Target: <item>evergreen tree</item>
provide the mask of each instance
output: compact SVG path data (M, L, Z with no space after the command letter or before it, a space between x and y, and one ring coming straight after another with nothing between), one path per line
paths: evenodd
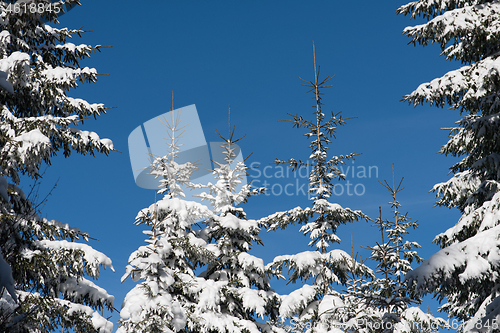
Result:
M196 167L190 162L179 164L175 161L179 148L179 144L180 114L169 125L169 153L162 157L156 157L151 165L151 173L158 176L161 188L159 194L165 194L161 200L140 212L135 223L151 226L151 231L146 231L148 245L140 248L131 255L124 279L130 276L134 281L143 280L128 293L122 307L119 332L190 332L258 332L271 330L270 325L258 322L257 317L273 316L278 297L270 288L262 260L249 254L252 245L262 243L258 235L259 229L256 220L248 220L242 208L236 206L262 190L252 189L250 185L243 185L239 191L234 190L240 185L247 168L243 162L234 161L235 153L234 127L223 144L225 163L214 162L217 166L213 172L216 184L196 185L190 183L190 175ZM187 187L209 190L200 194L201 198L210 202L211 209L200 203L183 200L185 196L182 189Z
M402 279L411 269L412 261L419 263L423 261L414 249L421 247L417 242L404 241L403 237L408 233L408 228L414 228L418 227L417 221L410 221L406 214L401 214L399 210L401 206L395 195L402 190L401 186L402 178L397 187L394 181L394 169L393 172L393 183L391 187L386 180L382 183L389 192L392 198L390 204L393 215L393 220L382 219L380 207L380 215L375 222L375 226L380 230L382 242L367 248L371 250L371 259L377 263L376 268L381 277L375 279L369 284L364 296L366 304L378 310L381 316L381 331L389 331L404 318L402 315L412 304L420 302L412 297L412 293L403 283ZM403 320L402 325L406 324Z
M151 173L159 179L159 194L164 194L163 198L156 203L156 191L154 204L140 211L136 218L136 224L148 226L152 229L144 231L148 237L146 246L142 246L131 254L125 274L122 278L122 282L130 276L135 281L141 280L126 296L122 306L119 332L170 332L185 331L197 326L201 319L196 312L200 297L202 284L195 274L195 269L215 260L215 256L207 244L204 231L197 227L196 223L213 215L209 208L199 203L184 200L185 195L182 188L190 184L190 175L197 167L190 162L180 164L175 161L180 148L181 111L171 111L172 119L166 124L169 137L167 155L154 158L150 167Z
M88 58L92 52L99 50L99 46L75 45L67 41L74 35L81 35L85 31L53 27L57 22L58 12L64 12L65 6L78 4L78 0L69 0L50 4L42 1L26 1L27 6L36 6L37 11L27 11L6 2L0 2L0 87L0 167L0 236L1 258L0 331L17 332L48 332L58 329L91 332L110 332L113 325L98 313L105 307L112 309L113 297L91 280L98 277L101 265L112 269L111 260L80 240L88 241L89 235L65 223L40 217L35 206L20 187L20 174L35 179L40 178L39 169L42 164L50 164L52 156L61 151L66 157L73 151L83 154L106 153L113 149L110 139L100 139L96 133L76 128L88 117L96 118L105 112L104 104L91 104L84 100L67 96L68 91L79 83L96 82L97 74L95 69L78 67L80 60ZM12 274L8 272L10 266Z
M500 197L498 164L500 149L499 133L500 89L499 70L500 4L496 1L419 0L398 8L398 14L409 15L413 18L420 16L430 20L424 24L406 28L404 32L414 44L438 43L446 59L462 61L462 67L422 85L403 99L417 106L427 101L437 107L448 106L452 109L458 109L462 117L450 131L450 140L439 150L443 154L461 157L460 161L451 167L452 177L446 182L435 185L433 189L438 196L437 205L458 208L462 215L455 226L436 236L434 240L442 249L409 274L408 278L417 282L421 293L434 292L440 300L446 299L446 303L441 308L464 322L460 330L467 331L475 330L489 332L497 330L500 317L500 302L499 293L500 279L499 270L500 264L498 252L500 231L499 218Z
M403 178L396 187L393 168L392 187L386 180L382 184L388 191L392 199L390 203L393 220L382 220L381 214L374 224L380 229L382 242L370 248L371 252L371 260L377 262L376 269L380 275L361 288L361 296L366 307L372 308L378 313L379 317L378 325L367 325L370 332L432 332L446 326L446 322L440 318L436 318L429 313L424 313L416 304L421 304L421 299L415 291L415 285L404 280L405 275L412 271L411 263L420 263L424 260L418 255L416 249L421 247L418 243L405 240L409 227L414 229L418 227L417 221L412 221L407 215L400 212L401 205L395 196L404 189L401 185Z
M318 309L322 299L333 293L334 284L343 284L347 281L349 273L360 274L370 274L370 269L361 264L354 265L355 272L352 272L352 259L346 252L339 250L328 250L329 244L341 242L335 231L339 225L367 218L364 214L328 201L334 188L333 180L345 180L344 176L337 166L355 157L355 153L328 158L328 148L337 126L345 124L345 119L339 114L332 114L328 119L322 111L321 90L332 77L328 77L320 82L318 78L319 72L314 54L314 81L305 82L314 94L315 102L314 120L310 121L299 115L291 115L293 126L298 128L302 127L309 131L305 135L310 141L311 156L305 161L293 159L274 161L278 165L288 165L294 171L303 168L309 170L309 190L311 206L304 209L299 207L283 212L278 212L258 221L273 230L297 223L302 225L300 231L311 238L309 245L317 249L312 251L307 251L293 255L278 256L267 267L270 273L280 278L284 278L285 270L288 269L289 275L288 282L311 281L313 284L306 284L283 298L279 310L280 318L285 319L291 318L296 325L295 329L321 332L330 330L329 324L321 320L321 314Z
M328 297L328 302L323 301L320 306L323 321L333 322L335 327L341 328L345 331L358 332L436 332L438 328L448 326L442 318L436 318L429 313L424 313L419 307L413 305L421 303L421 299L415 292L415 285L409 284L404 280L404 276L412 270L411 262L423 262L415 249L420 247L419 243L406 241L405 236L408 232L408 228L418 228L417 221L411 221L407 214L402 214L399 210L401 206L395 195L402 190L401 185L403 178L396 187L393 170L393 182L392 186L386 181L382 184L389 192L392 198L391 206L393 215L393 220L382 219L380 207L380 216L374 221L380 232L382 241L371 247L367 247L371 252L370 260L376 262L376 275L371 275L368 280L351 273L347 283L348 287L344 293L336 292ZM352 260L352 271L355 271L356 261Z
M234 132L229 119L229 132L227 138L216 131L222 141L221 146L223 150L224 162L214 161L216 168L212 171L216 182L197 187L209 190L199 196L204 200L208 200L215 215L205 221L207 237L217 255L217 260L210 262L200 275L203 285L198 305L201 319L195 331L216 333L252 333L276 331L278 327L270 323L277 318L277 305L280 298L271 288L263 260L248 253L254 245L263 245L259 235L260 228L256 220L249 219L240 204L246 202L249 197L264 192L262 188L254 188L249 184L242 184L242 179L247 173L247 167L244 162L235 160L235 145L240 139L234 139ZM267 319L271 319L267 324L263 321Z

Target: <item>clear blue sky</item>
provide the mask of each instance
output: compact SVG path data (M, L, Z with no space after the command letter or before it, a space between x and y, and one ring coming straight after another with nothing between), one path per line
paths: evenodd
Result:
M405 212L420 222L420 228L409 236L423 246L421 256L427 258L438 249L431 242L436 234L445 230L457 221L459 213L443 208L432 208L435 196L428 192L434 184L448 180L447 172L455 159L435 154L446 141L447 133L439 128L452 126L459 112L426 106L414 108L400 101L403 95L411 92L419 85L460 66L441 58L437 47L413 47L400 32L407 26L421 22L394 15L396 8L406 2L392 0L351 2L326 0L308 1L228 1L87 1L60 18L62 27L94 30L71 42L111 45L82 64L111 75L99 77L97 84L82 85L70 95L116 107L96 121L88 121L81 127L112 139L117 150L109 156L84 157L73 154L70 158L56 157L45 174L40 191L42 197L59 180L42 212L44 217L59 220L80 228L99 240L89 243L112 258L116 273L104 270L98 283L116 297L115 307L120 309L124 296L133 286L133 282L120 283L129 255L144 243L143 227L133 226L137 211L154 203L154 192L136 187L128 155L127 138L131 131L144 122L169 110L171 91L175 90L175 107L196 104L207 141L216 141L215 128L226 130L228 104L232 111L231 117L237 133L247 137L239 143L245 155L254 152L247 162L265 167L276 158L306 159L309 155L305 133L277 120L287 119L287 112L311 116L313 101L298 77L313 80L312 41L316 42L316 54L322 77L335 74L332 87L325 91L323 111L343 112L344 117L356 117L339 130L330 150L331 154L362 153L351 167L378 167L378 179L373 171L371 178L347 177L351 184L361 184L364 194L360 196L344 194L331 199L343 206L358 209L376 219L381 204L385 213L389 212L387 191L377 182L391 178L391 163L395 163L397 179L404 175L404 189L399 198ZM262 235L266 246L252 252L269 262L274 256L306 250L308 239L293 231ZM270 195L252 199L244 206L249 218L257 219L277 211L308 205L307 197L300 195ZM339 247L350 251L349 233L353 230L355 251L379 241L378 232L366 222L339 228L339 234L343 240ZM271 177L267 182L281 186L298 181L292 177L286 178ZM254 182L266 180L252 171ZM277 292L288 293L293 287L280 287ZM119 317L116 312L112 319L115 324Z

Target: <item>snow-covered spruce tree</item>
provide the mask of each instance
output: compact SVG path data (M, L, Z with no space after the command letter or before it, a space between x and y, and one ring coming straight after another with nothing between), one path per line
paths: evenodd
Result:
M388 191L392 199L390 203L392 215L392 220L382 219L381 212L374 226L378 227L381 234L381 243L369 248L371 252L370 259L376 262L376 271L379 275L374 279L361 287L358 294L366 308L371 308L379 316L377 324L365 322L362 323L369 332L432 332L446 326L446 322L440 318L436 318L429 313L424 313L416 304L421 304L421 299L415 291L415 285L404 280L404 276L412 270L411 263L420 263L424 260L418 255L416 249L421 247L418 243L405 240L405 236L409 233L408 228L418 228L417 221L412 221L407 215L400 212L401 205L395 196L404 189L401 185L403 178L396 187L393 168L392 187L386 180L382 184Z
M288 282L294 283L300 280L312 283L304 285L283 298L278 312L281 319L293 319L297 330L304 329L309 332L325 332L331 329L329 321L322 321L319 309L324 307L323 303L332 301L327 296L332 294L336 284L345 284L353 266L351 256L342 250L328 250L329 244L341 242L335 231L339 225L368 218L361 212L342 207L338 204L329 202L334 186L333 181L346 179L337 166L355 157L354 153L328 158L328 148L337 126L344 125L345 119L338 114L326 118L322 111L321 90L332 77L328 77L320 82L318 78L319 70L316 64L313 42L314 66L315 79L310 82L305 81L315 95L314 118L311 122L299 115L291 115L293 126L298 128L303 127L308 131L305 135L310 141L311 156L305 161L293 159L274 161L278 165L287 165L295 171L301 168L309 169L309 190L311 207L304 208L298 207L282 212L278 212L259 220L259 224L273 230L297 223L303 225L300 230L311 239L309 246L316 247L316 250L303 252L293 255L278 256L266 267L270 274L282 278L289 272ZM362 264L356 263L354 274L368 274L372 271Z
M208 207L196 202L184 200L185 195L182 188L190 183L190 177L196 166L190 162L180 164L175 161L179 148L181 113L172 111L172 122L166 124L169 138L167 154L161 157L154 157L150 167L151 173L159 179L159 194L164 194L163 198L155 203L139 212L136 218L136 224L148 226L152 229L143 232L150 237L146 240L147 244L131 254L123 281L130 276L135 281L141 280L126 296L122 308L118 332L167 332L188 331L197 326L201 319L196 311L199 306L201 279L196 277L194 270L208 262L214 262L216 258L206 241L205 232L196 225L198 221L207 219L213 215ZM209 289L206 293L211 294Z
M250 196L264 192L262 188L252 188L250 184L241 184L243 178L247 173L247 166L241 161L236 161L235 144L241 139L234 139L234 129L229 122L229 133L227 139L218 132L217 133L223 141L221 146L224 156L224 163L215 162L216 168L212 171L216 182L197 187L209 190L200 195L201 199L209 201L215 216L206 220L206 233L218 260L212 261L200 275L200 286L202 291L199 298L197 312L200 319L197 326L190 328L194 331L206 333L252 333L278 331L278 327L270 323L277 318L277 307L280 297L271 289L263 260L248 253L254 245L263 245L259 235L260 228L256 220L247 219L246 214L240 204L247 201ZM263 322L270 319L268 323Z
M392 198L391 206L394 220L383 220L380 212L380 217L375 220L375 225L381 233L381 243L367 249L371 250L371 260L376 262L376 275L371 275L368 280L351 273L347 282L348 289L344 292L336 292L326 296L320 307L321 320L332 323L344 331L373 333L380 332L392 333L397 332L435 332L441 327L446 327L446 322L440 318L435 318L432 314L421 311L419 307L413 305L421 303L421 299L415 292L415 284L409 284L403 279L405 275L412 270L411 262L422 262L415 249L420 247L417 243L404 240L409 228L416 228L418 223L409 220L407 214L403 214L398 210L401 206L395 195L402 190L400 182L396 188L393 172L393 182L392 187L386 180L383 184L389 192ZM356 261L352 260L352 271L355 271Z
M433 189L438 196L437 205L458 208L462 214L455 226L436 236L434 240L442 249L409 274L408 278L418 283L418 290L423 293L434 292L440 300L447 299L442 307L449 315L464 321L460 329L467 332L475 330L487 332L497 331L500 318L500 252L500 213L499 163L500 153L500 43L500 2L494 1L419 0L400 7L397 12L414 18L420 16L429 19L428 23L406 28L403 33L415 44L439 43L445 57L450 60L460 60L463 66L422 85L403 99L417 106L425 102L438 107L448 106L459 111L462 117L450 131L450 139L439 152L462 158L450 170L455 174L447 182L436 184Z
M91 104L84 100L68 96L68 91L81 83L95 82L97 74L95 69L79 68L79 62L100 48L86 45L77 46L67 41L74 35L80 35L84 31L50 26L57 23L57 12L64 11L66 5L76 5L79 1L69 0L50 4L39 1L26 1L27 6L37 6L37 11L28 11L5 2L0 3L0 84L0 161L0 240L2 268L11 266L13 280L7 275L7 293L4 280L0 296L0 331L17 332L48 332L58 329L91 332L110 332L113 326L97 312L104 307L112 309L114 298L90 279L97 279L101 265L111 267L111 260L88 245L76 240L89 240L87 234L58 221L40 218L35 206L20 188L20 174L35 179L40 177L38 170L42 164L50 164L52 156L61 151L66 156L75 151L82 154L107 153L113 149L109 139L100 139L96 133L81 130L76 127L86 118L98 116L105 112L103 104Z

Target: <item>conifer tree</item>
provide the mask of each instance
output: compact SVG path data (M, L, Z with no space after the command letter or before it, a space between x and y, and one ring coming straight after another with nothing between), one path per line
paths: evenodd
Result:
M316 63L313 43L315 81L306 81L306 86L310 87L315 99L313 120L308 120L300 115L291 115L293 127L304 128L309 131L304 134L310 141L311 156L305 161L293 159L274 161L278 165L287 165L294 171L303 168L309 170L309 190L311 207L303 208L299 207L283 212L278 212L260 220L261 225L265 225L272 231L295 223L302 224L300 231L311 238L309 244L317 250L307 251L293 255L278 256L267 267L270 273L284 279L285 271L289 272L288 282L308 281L312 284L305 284L282 299L279 312L281 319L292 318L298 330L303 329L321 332L331 329L320 318L318 307L323 299L332 293L335 284L345 284L352 267L352 259L346 252L339 250L328 250L329 244L341 242L336 232L339 225L368 218L361 212L342 207L338 204L329 202L334 187L333 180L345 180L345 175L336 167L357 156L353 153L328 158L328 149L337 127L345 124L345 120L339 113L326 117L322 110L322 89L328 87L326 83L332 78L328 77L319 82L319 68ZM362 264L356 264L354 274L369 274L371 270Z
M170 141L168 145L169 154L155 158L151 165L151 173L158 176L161 188L158 193L165 194L162 199L139 213L135 223L151 226L151 231L146 231L148 245L140 248L131 255L124 279L130 276L135 281L142 281L127 294L122 307L119 332L188 332L268 332L273 328L268 324L259 323L258 317L274 316L278 297L270 288L262 260L248 253L253 244L262 244L258 235L259 229L256 220L248 220L242 208L236 206L252 195L262 191L245 184L236 192L247 169L243 162L235 161L235 148L234 129L230 128L229 137L222 144L225 163L214 161L217 166L213 171L216 183L192 184L189 177L196 167L190 162L179 164L175 161L180 146L178 142L181 116L179 113L168 125ZM201 198L210 202L211 208L196 202L184 200L183 188L189 187L209 190L200 194Z
M212 217L212 211L206 206L196 202L184 200L183 188L190 184L190 175L197 167L191 162L179 164L175 160L180 149L179 140L182 134L181 111L171 111L172 120L165 120L169 138L165 156L154 156L149 171L158 179L160 188L157 194L164 195L161 200L156 201L156 191L154 204L140 211L136 218L136 224L152 228L143 232L150 237L145 241L149 244L142 246L131 254L122 282L130 276L134 282L141 280L127 295L122 305L120 325L118 332L170 332L185 331L197 326L200 319L196 311L201 293L199 280L194 273L196 268L214 260L215 256L207 246L206 237L196 225L198 221Z
M402 214L400 210L401 205L395 196L404 189L401 185L403 177L397 186L394 177L394 166L393 169L392 187L386 180L382 184L388 191L392 200L389 204L391 206L392 220L382 219L381 213L375 224L381 234L382 242L369 248L371 252L371 260L377 262L376 269L380 275L362 288L362 295L365 305L377 311L379 316L379 325L368 326L370 332L432 332L448 325L442 318L436 318L429 313L424 313L417 305L421 303L421 299L415 291L415 285L404 280L405 275L412 271L411 263L420 263L424 260L419 256L416 250L421 247L418 243L405 240L409 227L414 229L418 227L417 221L413 221L408 217L408 213Z
M264 192L263 188L252 188L251 184L242 184L243 177L247 175L247 167L244 162L235 160L235 144L243 138L234 139L235 127L231 125L229 112L229 130L227 138L216 131L222 141L220 146L223 150L224 162L213 161L216 165L213 174L216 182L198 186L207 190L199 196L204 200L208 200L215 215L205 221L207 237L217 255L217 260L210 262L200 276L203 280L203 293L198 304L201 320L195 331L219 333L252 333L276 331L278 327L269 323L263 323L265 319L276 320L279 297L271 288L263 260L248 253L254 245L263 245L259 235L260 228L256 220L249 219L240 204L246 202L249 197Z
M91 332L110 332L113 326L97 311L104 308L113 309L113 297L91 280L98 278L101 265L112 269L111 260L88 245L77 240L89 241L88 234L59 221L41 218L35 206L21 188L21 174L34 179L40 178L39 168L43 164L50 164L52 156L61 151L67 157L73 151L82 154L107 153L114 148L110 139L100 139L96 133L77 128L89 117L96 118L105 112L104 104L92 104L82 99L69 97L67 92L81 83L91 83L96 81L97 73L95 69L79 67L79 62L99 50L100 46L78 45L68 42L71 37L85 33L79 29L56 28L58 13L62 13L67 6L78 4L77 0L52 2L26 1L27 8L35 6L37 10L26 10L7 2L0 2L0 118L0 241L2 270L10 266L12 275L2 273L2 286L0 297L0 331L17 332L48 332L58 329Z
M382 184L388 191L392 198L390 204L394 220L382 219L380 207L380 215L375 222L375 226L379 229L382 242L367 248L371 250L371 260L376 262L377 271L381 276L370 283L364 296L366 304L378 310L381 315L381 328L385 331L391 331L393 327L399 323L405 324L403 314L411 305L419 302L403 282L404 276L410 271L412 262L419 263L423 261L414 249L422 247L416 242L404 241L404 237L408 232L408 228L418 228L417 221L411 221L407 214L402 214L399 210L401 206L395 195L404 189L401 186L403 178L396 187L393 168L392 186L385 180Z
M441 148L440 153L462 158L450 168L453 176L446 182L435 185L433 189L437 194L437 206L456 207L462 214L456 225L436 236L434 240L442 249L409 274L408 278L417 282L420 293L433 293L446 302L441 308L464 323L460 330L488 332L497 330L500 317L500 300L499 296L500 276L499 272L500 262L498 253L500 234L499 218L500 196L498 164L500 150L499 103L500 79L499 72L500 4L496 1L419 0L400 7L397 12L414 18L420 16L430 21L424 24L406 28L403 33L410 37L413 44L438 43L446 59L461 61L461 67L422 85L403 99L416 106L428 101L433 106L443 107L447 106L460 112L461 118L450 131L450 140Z
M396 187L393 168L392 186L386 180L382 184L388 191L392 199L390 203L392 215L392 220L382 219L381 208L379 208L380 216L375 221L374 226L380 230L381 242L377 242L375 246L367 247L371 252L370 260L376 263L376 275L372 275L369 279L364 279L351 274L346 292L332 295L330 303L322 302L324 321L335 321L337 327L342 327L344 331L369 332L436 332L439 328L448 326L444 320L423 312L418 306L421 302L421 298L415 293L415 285L404 280L404 276L412 270L411 266L413 262L419 263L423 261L415 250L421 246L416 242L412 242L405 240L409 228L418 228L417 221L412 221L407 215L400 212L401 205L395 195L403 190L401 186L403 178ZM356 264L353 259L352 265Z

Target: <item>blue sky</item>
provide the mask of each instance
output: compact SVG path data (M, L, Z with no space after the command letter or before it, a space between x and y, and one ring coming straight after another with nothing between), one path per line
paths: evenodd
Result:
M275 159L305 159L309 156L308 143L301 130L293 129L290 123L277 121L288 118L287 113L312 115L313 97L298 77L313 80L312 41L316 43L316 55L322 77L335 74L331 88L325 90L323 112L342 112L344 117L356 117L339 129L330 149L330 154L362 153L350 167L356 167L356 174L347 178L363 195L348 195L346 190L331 200L376 218L380 205L388 218L390 196L378 181L391 178L391 163L395 164L396 178L405 177L399 200L410 217L419 221L421 227L409 235L423 246L420 255L427 258L438 249L431 242L435 235L453 225L459 217L458 211L433 207L434 195L428 192L435 183L446 181L448 169L456 160L436 154L449 134L439 128L452 126L459 116L457 111L420 106L416 108L400 101L403 95L410 93L421 83L429 81L460 65L440 57L438 46L413 47L401 33L406 26L422 23L394 15L396 8L406 3L392 0L351 2L343 1L262 1L111 1L83 0L82 5L61 17L61 26L93 30L72 43L100 44L109 46L82 63L110 76L100 76L97 84L84 85L71 92L71 96L116 107L96 121L88 120L81 129L96 131L100 136L112 139L117 150L108 156L57 156L45 173L40 191L41 198L58 182L41 214L80 228L99 240L89 243L112 258L116 273L104 270L98 283L116 297L115 307L120 309L124 296L133 286L133 282L120 283L129 255L144 243L143 227L133 226L137 211L154 203L154 192L135 186L126 141L132 130L146 121L169 110L172 89L175 93L175 107L196 105L207 142L216 141L215 127L226 132L228 105L231 105L231 119L239 135L247 134L240 144L244 155L252 154L247 163L266 167ZM252 252L268 262L276 255L291 254L307 249L308 240L293 228L288 232L263 234L264 246ZM274 212L308 205L307 195L270 195L252 198L244 207L250 219L258 219ZM354 247L366 258L359 245L375 245L379 233L366 222L339 228L340 248L350 251L350 231L354 233ZM277 168L267 169L274 176L267 178L252 170L250 174L256 184L261 185L265 179L277 189L287 184L306 181L299 177L276 177ZM357 177L357 171L372 166L372 177ZM278 286L277 292L288 293L294 286ZM120 316L116 312L111 319L116 323Z

